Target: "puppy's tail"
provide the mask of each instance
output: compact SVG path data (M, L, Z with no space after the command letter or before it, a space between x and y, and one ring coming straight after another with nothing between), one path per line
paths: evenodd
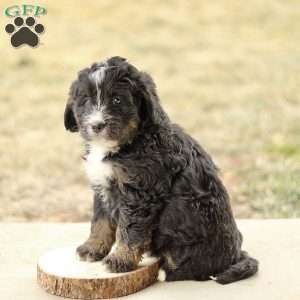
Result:
M257 260L249 256L248 256L247 252L243 251L242 251L240 260L235 264L230 266L226 271L215 276L210 278L221 284L226 284L241 280L249 277L257 273L258 269L258 264L259 264Z

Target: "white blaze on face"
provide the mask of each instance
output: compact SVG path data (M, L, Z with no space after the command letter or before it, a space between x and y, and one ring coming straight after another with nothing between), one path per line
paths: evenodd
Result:
M90 75L90 77L94 82L96 86L97 92L97 103L98 109L100 108L100 104L101 90L100 85L103 81L105 77L105 73L107 68L107 64L105 63L103 64L105 65L100 67Z
M100 123L103 123L104 122L103 113L103 108L100 108L100 110L94 110L89 116L88 121L90 125L96 125Z
M105 77L105 73L107 68L107 64L105 62L104 65L99 67L98 68L98 69L89 75L90 79L94 82L97 90L97 106L94 110L88 117L86 121L86 122L88 126L88 132L90 136L94 136L94 130L93 132L92 126L96 126L101 123L105 122L103 115L103 107L101 107L101 90L100 86L103 81Z
M107 68L107 66L105 63L104 66L101 66L95 71L90 75L93 80L99 84L101 84L103 81L105 77L105 72Z

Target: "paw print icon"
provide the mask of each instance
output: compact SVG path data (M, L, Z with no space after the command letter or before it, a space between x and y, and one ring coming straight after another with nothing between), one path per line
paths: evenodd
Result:
M45 29L43 25L38 23L37 25L36 22L34 18L32 17L27 17L25 21L22 17L16 17L14 20L14 24L7 24L5 28L6 32L11 35L11 42L12 46L16 48L24 44L25 46L25 44L32 47L36 47L39 43L39 35L43 33Z

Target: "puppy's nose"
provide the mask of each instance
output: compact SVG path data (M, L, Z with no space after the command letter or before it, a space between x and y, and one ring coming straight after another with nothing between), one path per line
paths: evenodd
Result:
M92 128L94 132L98 133L102 131L106 125L104 122L100 122L102 123L99 123L92 125Z

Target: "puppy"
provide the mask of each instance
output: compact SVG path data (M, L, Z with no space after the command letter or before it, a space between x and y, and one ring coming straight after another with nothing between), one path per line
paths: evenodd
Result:
M148 74L140 71L121 57L113 57L103 62L95 64L79 72L78 79L72 83L64 117L65 128L73 132L79 132L85 142L85 166L94 194L94 212L91 224L91 233L86 242L77 248L77 252L81 259L92 261L103 260L112 272L127 272L136 268L144 252L149 251L161 259L161 273L166 281L183 280L202 280L213 279L222 284L229 283L246 278L256 273L258 269L258 261L248 256L246 252L241 250L242 238L234 220L227 192L217 173L217 168L211 158L197 142L171 121L161 106L154 82Z

